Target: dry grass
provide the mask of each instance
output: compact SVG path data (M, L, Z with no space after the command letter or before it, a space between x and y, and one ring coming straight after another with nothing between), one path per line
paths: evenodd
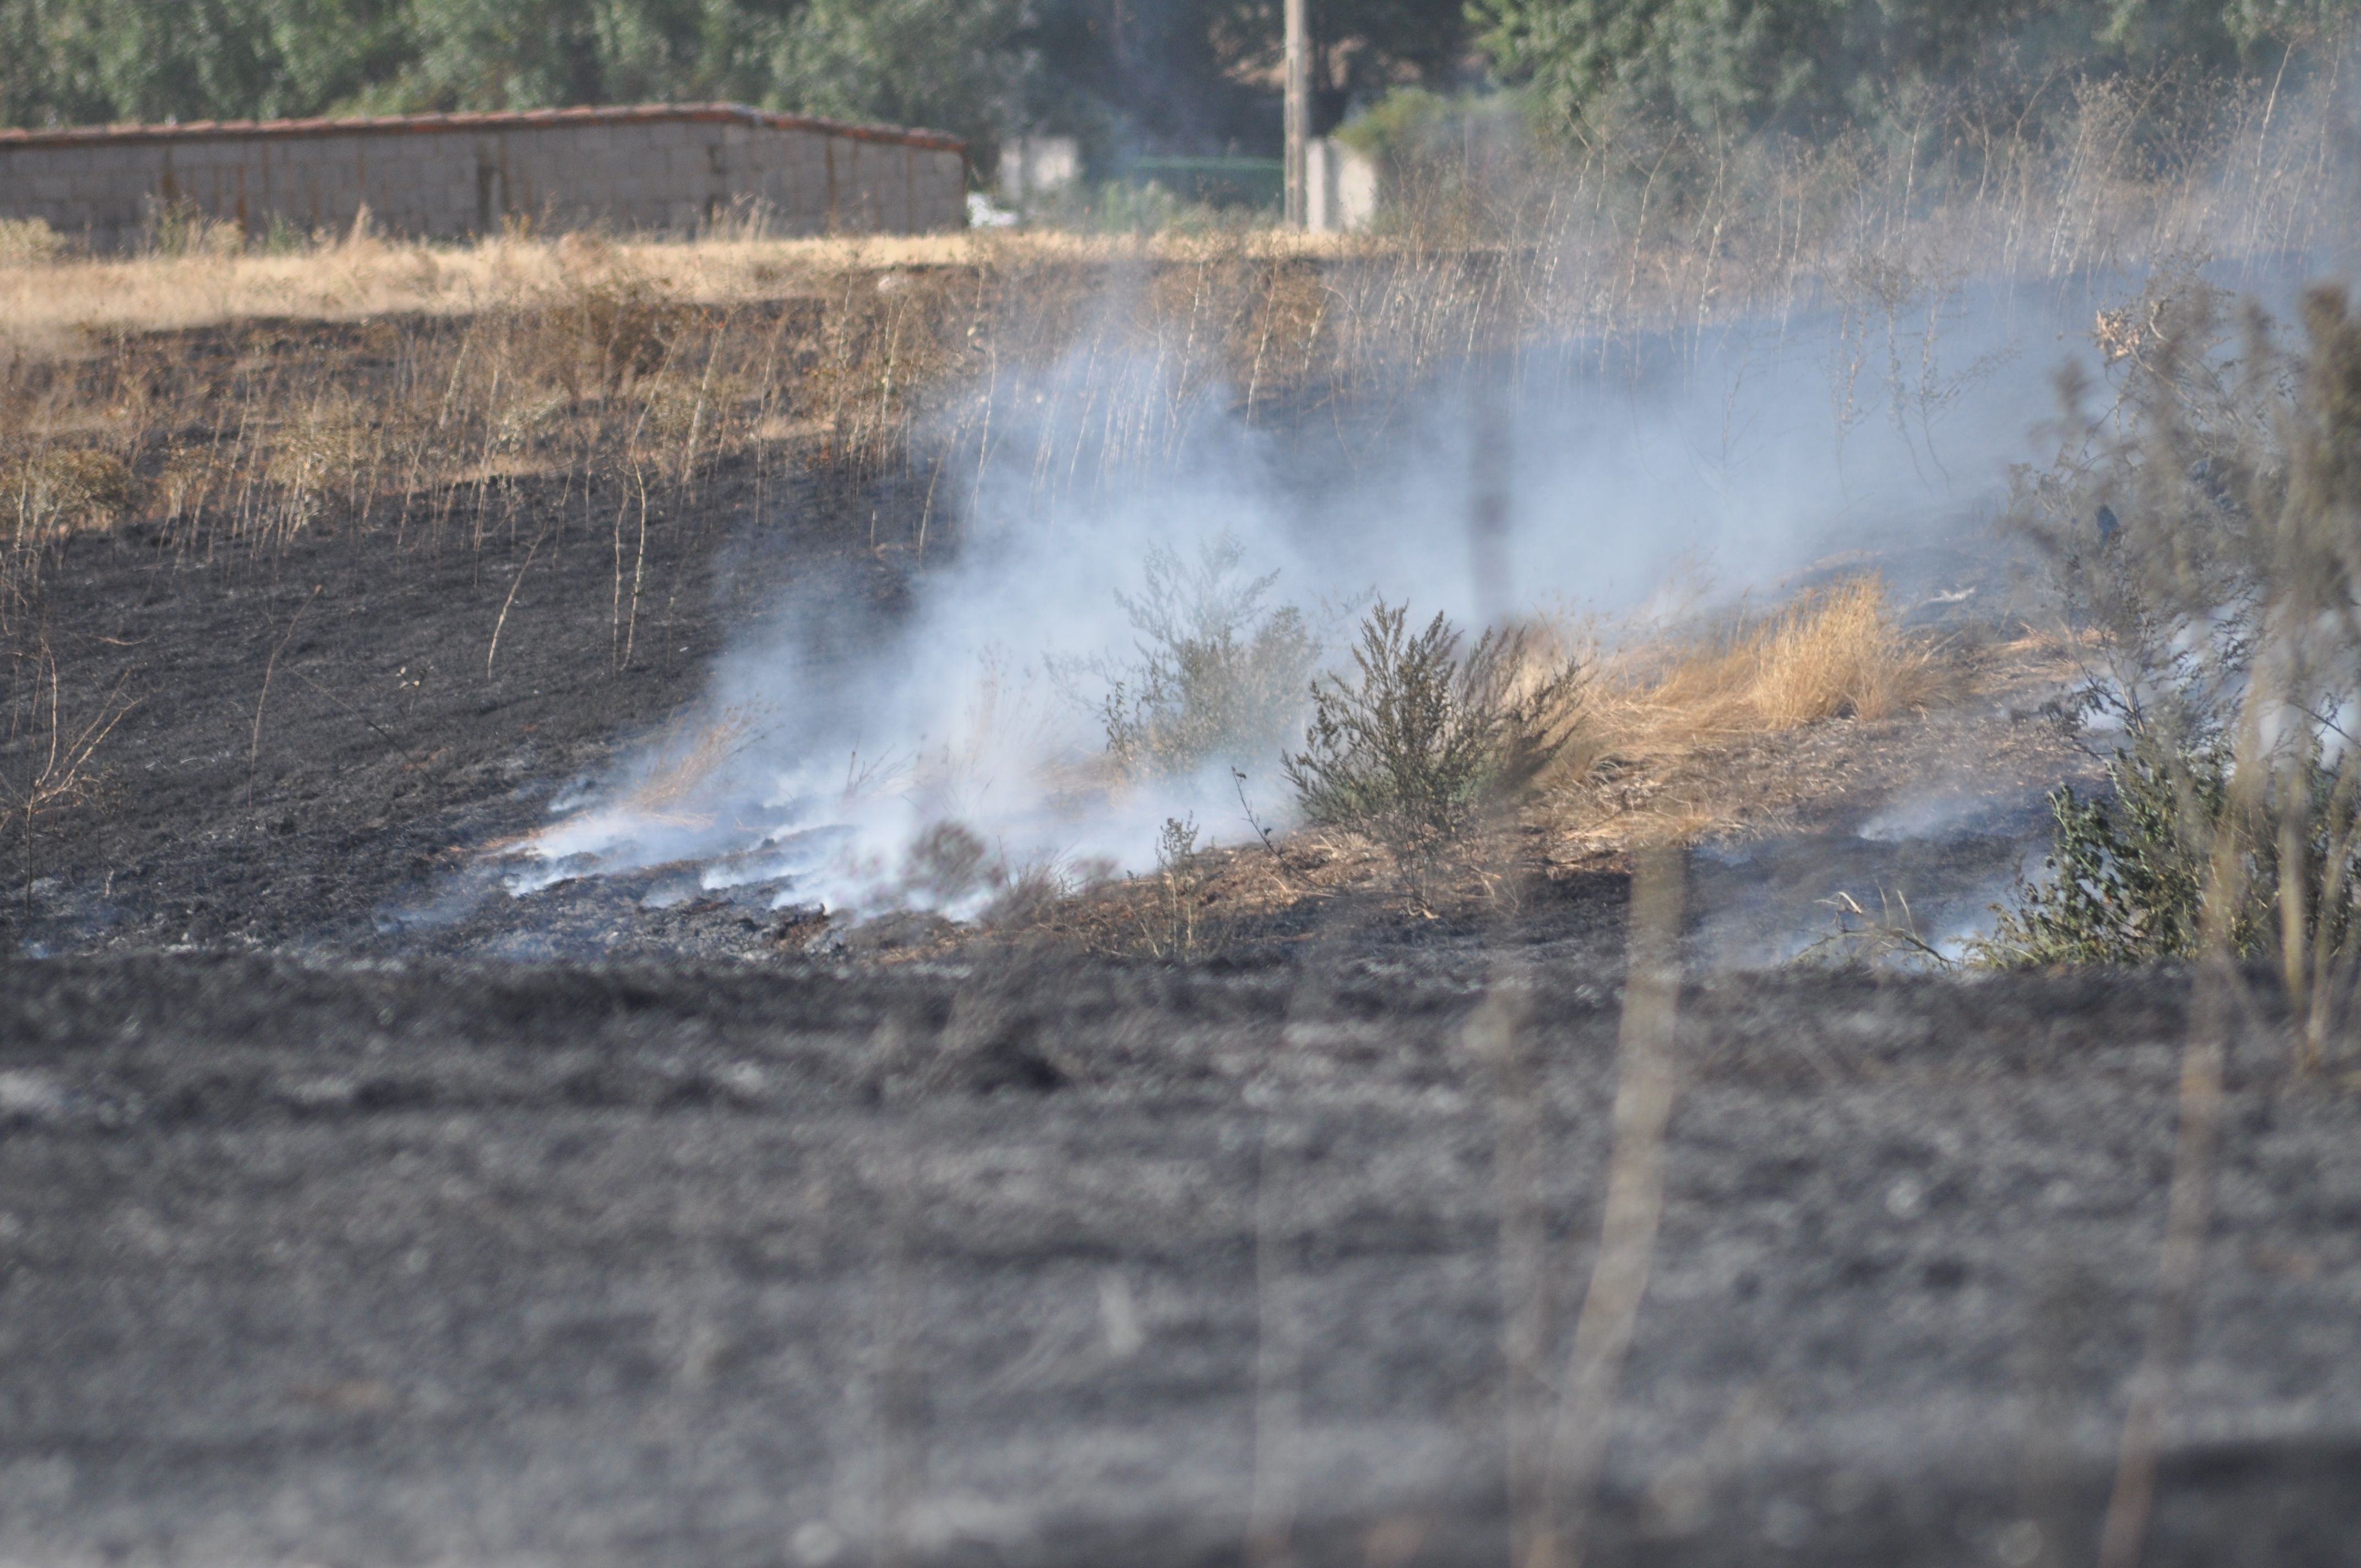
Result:
M1162 960L1214 958L1286 913L1389 885L1391 862L1382 850L1356 836L1313 829L1293 834L1270 845L1197 847L1178 858L1165 854L1156 872L1131 877L1086 877L1070 883L1063 895L995 921L1002 933L1031 941L1071 944L1101 954Z
M1639 710L1653 715L1658 730L1669 726L1694 736L1744 729L1784 729L1838 717L1878 719L1922 705L1934 689L1935 662L1927 649L1903 633L1881 578L1868 574L1801 597L1775 614L1737 623L1673 652L1642 649L1626 656L1642 685ZM1662 671L1652 678L1645 673L1653 661Z
M16 549L35 548L75 529L108 527L133 509L138 494L136 479L121 459L107 451L83 447L60 446L35 451L0 463L0 505Z
M1187 261L1213 248L1236 248L1265 258L1329 258L1367 249L1371 242L1345 236L1267 233L1224 237L1090 236L1042 232L767 239L714 238L687 243L569 236L551 242L512 236L459 247L384 241L366 235L292 252L236 251L112 258L78 258L56 236L27 224L0 226L0 349L36 354L63 352L91 334L181 331L244 321L346 322L406 315L459 316L533 302L571 290L589 260L645 280L652 296L669 303L711 306L779 298L847 275L923 269L1132 261Z
M1934 645L1904 630L1881 578L1863 575L1806 594L1770 615L1735 615L1717 624L1642 628L1599 658L1575 747L1550 784L1551 814L1559 830L1580 839L1622 843L1668 835L1685 837L1731 827L1762 804L1719 788L1714 758L1740 741L1839 718L1878 721L1937 705L1957 693L1956 674Z
M36 587L43 552L72 526L143 518L183 563L276 545L306 528L384 528L430 547L454 533L470 544L524 521L519 485L545 478L637 548L640 523L677 510L723 463L751 458L758 477L788 464L853 489L898 474L924 487L916 528L873 543L923 552L958 509L943 480L958 451L1007 436L1006 406L1031 397L1076 352L1108 374L1084 395L1125 409L1104 465L1066 469L1086 482L1168 444L1170 412L1220 387L1244 387L1249 404L1334 376L1350 352L1326 330L1320 257L1349 253L1265 236L1166 243L1044 236L646 246L578 236L439 253L357 240L298 256L189 257L0 269L15 336L0 340L0 466L16 516L0 548L0 619Z
M287 255L204 246L124 261L77 258L15 231L0 252L0 465L21 480L61 451L106 455L130 477L114 518L146 518L183 562L276 546L302 529L387 527L429 546L521 525L520 483L544 477L620 535L675 510L725 462L817 466L841 486L899 477L920 497L914 523L871 543L925 555L989 456L1029 471L1045 517L1071 495L1157 484L1208 414L1257 424L1349 402L1373 441L1430 379L1480 352L1584 344L1607 371L1619 344L1701 341L1716 324L1810 309L1840 316L1848 405L1935 406L1957 386L1933 345L1967 279L2052 280L2191 253L2260 263L2350 241L2355 211L2332 181L2340 126L2329 71L2313 104L2232 93L2197 137L2165 158L2147 143L2133 86L2087 83L2053 122L2001 135L1957 106L1907 147L1752 145L1675 149L1690 176L1664 193L1633 173L1673 155L1641 139L1511 160L1400 214L1389 234L1354 238L1235 231L1139 237L1030 233L774 241L741 225L692 243L519 236L444 249L353 235ZM50 542L108 508L49 507L20 482L20 516L0 566L0 616L23 603Z

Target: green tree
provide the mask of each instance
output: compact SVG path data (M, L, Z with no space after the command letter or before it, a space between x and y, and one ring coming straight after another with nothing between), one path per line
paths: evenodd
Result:
M1472 0L1479 41L1505 79L1539 89L1560 113L1578 118L1612 106L1675 114L1700 126L1727 131L1775 126L1809 133L1870 118L1916 86L1974 81L1982 86L2036 85L2059 65L2098 69L2160 61L2212 70L2268 57L2276 46L2352 9L2351 0Z
M743 9L721 0L701 5L695 0L409 0L405 6L409 49L401 68L357 96L368 107L390 110L518 109L673 97L708 97L752 28Z
M1037 129L1081 132L1101 151L1148 146L1179 151L1277 148L1279 0L0 0L0 124L255 117L354 111L494 110L669 99L715 99L951 129L989 149L999 133ZM1466 59L1468 31L1460 0L1312 0L1326 119L1341 115L1345 100L1411 80L1444 85Z
M166 7L128 0L0 0L0 39L5 39L7 60L0 69L0 115L12 124L256 116L312 113L337 101L395 65L403 47L400 0L196 0Z
M1000 129L1020 119L1032 65L1013 43L1024 22L1022 0L970 0L955 5L939 0L808 0L789 24L777 29L763 57L769 86L763 97L774 106L844 116L950 128L988 146Z

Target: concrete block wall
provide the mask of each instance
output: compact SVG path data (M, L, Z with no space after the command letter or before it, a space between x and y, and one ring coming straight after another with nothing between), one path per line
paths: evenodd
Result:
M0 132L0 217L35 217L103 252L137 248L158 208L183 202L259 235L280 217L304 230L349 228L364 203L379 233L454 240L528 220L539 233L588 227L688 235L722 217L759 212L772 234L905 233L960 228L965 224L966 148L959 139L933 132L853 125L728 105L703 104L322 121L239 122Z

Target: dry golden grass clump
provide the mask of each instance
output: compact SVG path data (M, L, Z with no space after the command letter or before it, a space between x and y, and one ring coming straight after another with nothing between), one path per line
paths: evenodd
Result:
M1866 574L1805 594L1772 615L1734 617L1719 625L1648 628L1598 658L1576 739L1550 784L1561 825L1578 833L1594 832L1611 820L1623 831L1696 833L1728 825L1743 815L1750 802L1719 798L1710 764L1715 753L1751 738L1844 718L1876 722L1932 706L1946 697L1950 674L1938 649L1904 630L1881 578Z
M1678 713L1700 731L1790 729L1832 718L1884 718L1923 703L1932 689L1935 664L1927 649L1903 634L1881 578L1867 574L1806 595L1773 616L1744 622L1695 648L1678 652L1647 699L1665 714Z
M1594 727L1620 739L1681 744L1722 734L1792 728L1832 718L1883 718L1922 704L1933 695L1939 672L1932 651L1903 630L1881 576L1866 573L1805 594L1771 615L1734 614L1716 624L1648 626L1601 657Z

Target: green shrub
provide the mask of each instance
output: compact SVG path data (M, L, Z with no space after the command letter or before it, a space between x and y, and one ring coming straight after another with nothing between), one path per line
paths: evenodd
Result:
M2052 84L2167 61L2202 81L2276 59L2283 42L2331 13L2308 3L2225 5L2211 0L2059 0L2035 6L2011 0L1957 0L1952 4L1831 5L1823 0L1752 0L1744 5L1649 0L1474 0L1467 11L1481 48L1505 80L1532 85L1572 116L1598 113L1599 103L1672 111L1714 135L1768 126L1820 135L1896 114L1895 99L1924 99L1938 83L1969 83L2028 115Z
M2151 738L2142 737L2107 766L2111 792L2084 798L2064 785L2050 794L2054 841L2038 882L2021 880L1991 937L1971 945L1971 957L1995 964L2138 963L2198 958L2204 948L2206 901L2216 895L2234 900L2223 926L2231 952L2244 959L2270 957L2288 942L2290 916L2301 933L2301 948L2332 956L2345 953L2355 933L2351 894L2361 872L2361 844L2355 843L2355 771L2327 767L2317 759L2280 773L2302 794L2251 808L2232 790L2233 757L2219 742L2204 743L2169 758ZM2216 854L2225 850L2232 859L2216 894Z
M66 240L42 218L0 218L0 266L40 266L51 264L61 258L68 248Z
M1170 776L1190 774L1212 763L1256 763L1281 747L1302 712L1303 692L1318 663L1318 646L1299 610L1268 603L1277 573L1247 578L1242 572L1243 548L1225 537L1203 548L1193 565L1170 550L1152 550L1146 560L1144 590L1137 596L1116 595L1139 638L1137 662L1125 669L1098 671L1111 681L1102 711L1109 753L1129 774Z
M1398 179L1438 160L1463 157L1472 142L1490 143L1514 137L1525 130L1534 104L1512 93L1466 92L1447 95L1414 85L1394 89L1332 133L1335 139L1377 160Z
M1350 675L1330 674L1312 687L1312 713L1302 751L1285 758L1284 770L1308 821L1365 831L1389 849L1409 875L1420 883L1476 826L1522 794L1572 740L1587 673L1576 661L1546 655L1529 629L1489 630L1464 653L1462 634L1439 613L1420 633L1409 631L1406 609L1379 602L1363 622Z
M2125 738L2109 764L2110 792L2087 800L2063 789L2051 797L2056 837L2043 882L2021 883L1980 956L1999 962L2142 962L2224 949L2239 958L2276 958L2297 992L2352 967L2356 871L2361 869L2361 752L2346 740L2361 693L2361 326L2339 290L2307 294L2300 350L2256 307L2235 313L2221 292L2185 272L2159 274L2139 299L2100 315L2095 337L2107 364L2112 403L2093 413L2088 386L2067 379L2067 439L2048 470L2019 477L2018 520L2053 557L2069 630L2093 652L2080 706L2107 718Z

